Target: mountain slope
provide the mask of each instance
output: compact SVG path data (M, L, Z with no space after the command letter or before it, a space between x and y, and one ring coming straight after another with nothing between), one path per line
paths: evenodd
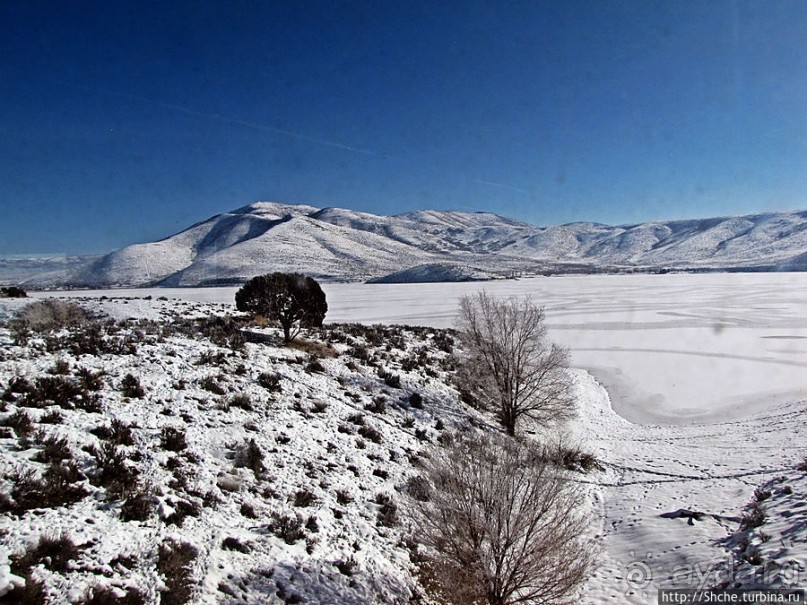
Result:
M273 271L301 271L321 279L353 281L376 280L424 266L474 267L474 275L485 274L495 278L517 274L673 270L696 271L721 270L804 270L807 266L807 211L612 226L586 222L541 228L493 214L426 210L383 216L343 209L260 202L209 218L164 240L125 247L74 270L67 278L58 273L58 284L94 286L133 286L156 285L189 286L240 283L256 275ZM461 280L469 271L451 270L444 274ZM405 274L407 280L424 272L417 270Z

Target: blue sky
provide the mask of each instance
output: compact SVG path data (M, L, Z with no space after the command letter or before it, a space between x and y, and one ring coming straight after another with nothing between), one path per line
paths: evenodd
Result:
M807 2L686 1L420 2L59 1L13 0L0 5L0 254L95 253L164 237L212 215L260 200L344 207L387 215L419 208L485 210L542 225L579 221L621 223L807 208Z

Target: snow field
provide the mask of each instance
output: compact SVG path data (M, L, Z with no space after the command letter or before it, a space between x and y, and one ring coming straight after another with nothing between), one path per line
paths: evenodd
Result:
M589 478L601 504L599 539L603 541L600 566L586 586L582 603L655 603L658 588L700 588L720 585L727 577L736 578L744 587L754 584L746 579L764 573L762 566L786 568L791 585L804 586L807 568L807 510L783 501L770 511L770 520L759 528L771 535L770 546L751 571L728 540L739 528L744 506L753 500L756 487L773 479L786 476L796 501L804 499L807 476L795 468L804 457L802 428L807 420L807 407L803 401L790 402L742 419L687 425L636 425L618 416L611 409L603 388L589 375L579 371L577 378L582 413L572 431L600 460L607 470L601 476ZM681 510L700 514L695 520L680 514Z

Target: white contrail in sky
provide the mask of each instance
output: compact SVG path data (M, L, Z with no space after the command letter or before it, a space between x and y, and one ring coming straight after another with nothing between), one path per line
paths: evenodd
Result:
M218 114L194 110L183 106L163 102L138 95L94 88L78 84L72 84L91 92L97 92L108 95L126 98L154 105L158 107L196 117L203 118L286 136L320 145L368 155L380 155L373 151L307 135L289 130L229 117Z
M485 185L515 191L523 194L527 194L528 192L522 189L516 187L501 183L478 179L474 179L474 182Z
M202 112L186 108L182 106L149 100L144 98L139 98L144 101L149 101L160 107L198 117L205 118L264 131L288 136L317 144L369 155L378 155L376 152L328 140L313 137L292 131L247 121L235 118L230 118L219 114Z

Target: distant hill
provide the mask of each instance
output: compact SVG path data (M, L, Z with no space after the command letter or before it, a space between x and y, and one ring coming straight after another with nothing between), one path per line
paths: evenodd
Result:
M30 288L38 288L71 283L77 273L99 258L99 256L54 256L43 257L26 257L0 258L0 285L18 285Z
M238 284L258 274L274 271L300 271L324 280L361 281L423 281L492 278L526 274L652 271L780 271L807 270L807 211L611 226L595 223L577 223L543 228L492 214L449 211L415 211L388 217L342 209L260 202L209 218L161 241L128 246L99 258L65 265L33 283L91 286L191 286ZM9 281L0 264L0 281Z

